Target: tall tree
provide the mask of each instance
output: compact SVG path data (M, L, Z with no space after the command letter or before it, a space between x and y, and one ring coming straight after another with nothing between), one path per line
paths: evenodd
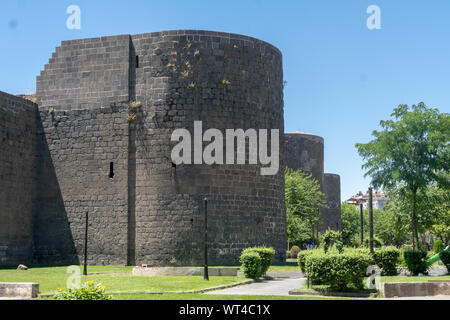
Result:
M298 170L294 171L287 168L285 172L285 195L287 215L301 220L301 222L306 223L311 230L312 238L314 240L314 227L320 219L317 208L324 206L324 195L320 190L320 184L311 175Z
M413 247L417 248L418 240L417 223L417 194L420 188L425 189L431 182L437 182L447 188L449 184L447 173L450 167L450 149L449 145L450 135L450 119L448 113L440 113L438 109L428 108L422 102L409 108L407 105L399 105L390 116L395 119L384 121L380 121L381 131L372 131L375 139L365 144L360 143L356 144L356 148L365 161L362 168L367 170L364 176L370 176L374 187L382 187L390 189L403 185L410 194L412 206L411 213L411 222Z
M360 233L360 213L358 209L353 205L342 202L341 205L341 210L342 232L342 240L345 245L350 246L354 246L358 245L353 241Z

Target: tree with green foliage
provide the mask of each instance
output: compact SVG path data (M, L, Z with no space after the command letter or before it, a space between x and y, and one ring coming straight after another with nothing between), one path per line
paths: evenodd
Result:
M390 245L399 246L409 241L410 223L411 219L410 212L401 207L401 203L398 202L392 199L384 206L383 210L374 210L374 230L375 236L379 238L386 245Z
M297 239L300 237L299 232L304 232L304 226L306 225L311 231L312 239L314 239L314 227L320 220L318 212L318 208L324 206L324 195L320 190L320 184L309 174L305 173L300 170L292 170L287 168L285 172L285 196L288 227L288 237L295 234Z
M358 209L353 205L342 202L341 205L341 214L342 236L342 240L345 246L357 246L354 240L356 237L360 237L360 214Z
M432 217L431 227L429 228L430 232L440 239L447 247L449 245L450 237L450 193L447 189L441 188L435 184L428 188L427 193L427 198L428 202L431 206L432 213Z
M293 214L291 210L287 210L286 214L287 222L287 237L290 244L295 244L300 245L307 242L312 239L310 227L307 222L303 221L302 219L297 216Z
M420 189L425 189L430 183L437 182L441 185L448 187L449 183L448 176L442 174L448 172L450 168L450 149L449 145L450 135L450 116L446 113L440 113L438 109L428 108L422 102L409 108L407 105L399 105L390 116L395 119L384 121L380 121L381 131L372 131L375 139L365 144L359 143L355 145L365 162L361 168L367 169L365 176L370 176L374 187L382 187L386 189L394 189L402 186L409 194L411 198L411 223L413 248L417 248L418 242L417 219L417 195Z

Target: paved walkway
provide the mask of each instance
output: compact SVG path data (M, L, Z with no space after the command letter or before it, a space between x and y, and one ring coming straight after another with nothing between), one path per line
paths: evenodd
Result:
M274 279L268 280L261 280L247 285L208 292L205 294L226 295L266 295L285 296L289 296L289 291L300 288L305 286L306 280L300 272L289 272L287 273L267 273L268 276L274 277Z

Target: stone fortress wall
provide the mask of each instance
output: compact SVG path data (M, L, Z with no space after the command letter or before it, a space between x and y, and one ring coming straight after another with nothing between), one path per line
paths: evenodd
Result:
M89 263L167 265L174 259L181 265L200 265L203 260L203 198L208 197L209 262L218 265L236 264L243 248L255 245L273 246L277 251L276 262L285 260L286 226L284 200L284 169L283 146L281 142L279 173L273 176L260 176L261 165L173 165L170 155L173 144L169 141L172 130L185 127L192 132L194 120L203 120L203 129L280 129L280 143L284 129L282 85L283 81L281 52L271 45L250 37L218 32L181 30L129 36L129 35L65 41L55 51L37 80L36 138L40 145L34 149L36 161L33 169L35 189L33 210L26 210L33 220L31 259L34 263L47 264L78 263L83 256L85 212L89 212ZM130 101L142 101L135 121L128 118Z
M337 230L341 230L340 192L340 179L338 175L334 174L324 174L324 138L312 134L299 132L285 133L285 159L286 167L295 170L299 169L312 175L320 185L320 189L324 193L325 199L325 206L319 210L322 223L319 227L322 232L328 229Z
M0 91L0 206L0 265L14 264L18 261L30 262L32 250L32 214L33 202L34 176L36 137L36 117L37 105L29 101L5 93Z

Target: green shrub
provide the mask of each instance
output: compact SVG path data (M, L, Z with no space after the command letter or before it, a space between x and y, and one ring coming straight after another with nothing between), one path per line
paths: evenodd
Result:
M244 274L246 278L257 279L262 276L261 267L261 259L258 253L254 252L243 252L240 257L241 267Z
M447 251L441 251L439 255L440 258L443 263L447 269L448 273L450 273L450 253L447 249Z
M434 242L433 249L436 254L440 252L444 249L444 245L442 241L443 240L437 240Z
M365 278L366 272L371 260L370 256L366 254L356 253L344 253L340 254L330 253L315 253L305 257L305 269L307 276L314 282L329 285L330 289L340 291L348 289L350 285L358 289L362 289L364 287L363 280Z
M306 258L311 255L318 252L319 250L315 249L317 250L304 250L299 252L297 258L298 264L300 268L301 271L303 272L307 271L305 269Z
M378 248L382 247L382 242L379 238L375 237L374 236L373 242L374 248ZM369 248L370 246L370 239L366 238L363 243L364 247Z
M110 300L113 298L105 293L105 289L100 283L96 284L92 280L85 283L81 288L77 289L58 288L58 291L52 296L57 300Z
M331 230L329 229L323 234L322 239L323 249L326 254L330 247L334 244L340 253L342 253L343 249L342 237L340 232Z
M295 259L297 258L299 252L301 251L299 247L295 245L291 248L290 255L291 257Z
M290 258L290 252L288 249L286 252L286 258Z
M244 250L243 250L242 254L252 252L254 252L258 254L261 260L261 275L264 275L268 270L270 266L273 262L274 261L275 251L273 248L261 247L251 247Z
M419 275L417 274L421 273L425 274L427 270L427 266L425 261L427 256L427 252L422 250L405 250L403 254L404 256L405 262L409 271L414 275Z
M385 248L387 249L382 249L374 251L373 256L375 264L382 269L383 269L384 273L389 276L393 276L397 275L397 272L396 267L400 254L399 250L398 250L394 248Z

